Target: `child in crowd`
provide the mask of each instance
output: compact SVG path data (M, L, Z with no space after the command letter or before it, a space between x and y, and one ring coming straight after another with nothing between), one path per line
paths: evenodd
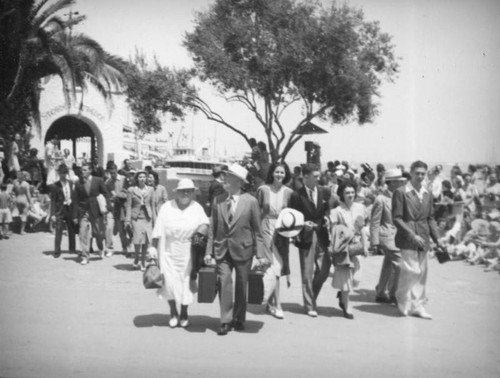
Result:
M12 217L10 209L12 205L12 200L10 195L7 191L7 184L2 183L0 186L0 239L9 239L9 226L12 221Z
M32 201L30 208L28 212L28 219L31 224L31 228L33 229L42 222L49 223L49 212L44 210L40 201L40 196L39 191L35 189L33 194Z

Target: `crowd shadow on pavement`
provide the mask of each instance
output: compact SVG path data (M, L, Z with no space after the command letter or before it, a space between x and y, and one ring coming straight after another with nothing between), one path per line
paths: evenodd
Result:
M220 320L221 319L203 315L194 315L189 317L189 326L185 329L187 332L198 333L204 333L208 331L215 333L219 332L220 324ZM135 327L139 328L154 327L169 327L169 315L156 313L156 314L139 315L134 318L133 322ZM263 327L264 323L260 321L255 321L246 321L244 330L238 332L243 333L258 333Z
M362 305L353 306L354 309L364 312L381 315L391 317L401 317L401 316L396 306L392 305L384 304L364 304Z
M375 291L373 290L361 289L356 289L353 294L349 295L349 300L352 302L364 302L373 303L375 300Z
M136 270L131 263L127 263L125 264L119 264L113 265L114 268L118 270L125 271L136 271Z

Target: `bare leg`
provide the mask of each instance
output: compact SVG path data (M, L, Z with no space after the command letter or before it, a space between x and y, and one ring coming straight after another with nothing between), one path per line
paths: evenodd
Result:
M26 221L22 221L21 223L20 234L23 235L25 234Z
M282 310L280 298L280 279L278 276L276 279L276 285L273 297L274 297L274 303L275 307L279 310Z
M133 265L136 270L139 266L138 264L139 262L139 257L141 250L141 245L139 244L134 244L134 248L135 252L134 257L134 261Z

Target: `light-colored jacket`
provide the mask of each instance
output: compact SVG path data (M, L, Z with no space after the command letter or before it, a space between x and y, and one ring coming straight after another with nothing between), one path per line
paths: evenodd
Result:
M397 230L393 222L392 215L392 195L387 189L383 193L377 196L372 207L370 223L370 238L371 246L375 246L379 245L393 251L397 251L398 249L395 244L395 238Z
M137 186L129 187L127 194L126 209L126 222L129 223L133 220L137 220L140 213L141 206L144 205L147 216L153 220L154 214L152 209L153 207L153 187L146 186L146 191L143 198L141 191Z

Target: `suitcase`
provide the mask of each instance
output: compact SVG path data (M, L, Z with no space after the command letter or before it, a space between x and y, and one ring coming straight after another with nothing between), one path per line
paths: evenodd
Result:
M440 248L437 248L435 252L435 256L440 264L442 264L446 262L451 260L451 258L446 248L444 247Z
M248 298L247 300L249 304L262 304L264 297L264 285L263 280L264 272L261 270L257 270L253 269L255 270L250 271L248 278Z
M203 267L199 270L198 275L198 303L213 303L217 294L217 275L215 266L210 266L208 267Z

